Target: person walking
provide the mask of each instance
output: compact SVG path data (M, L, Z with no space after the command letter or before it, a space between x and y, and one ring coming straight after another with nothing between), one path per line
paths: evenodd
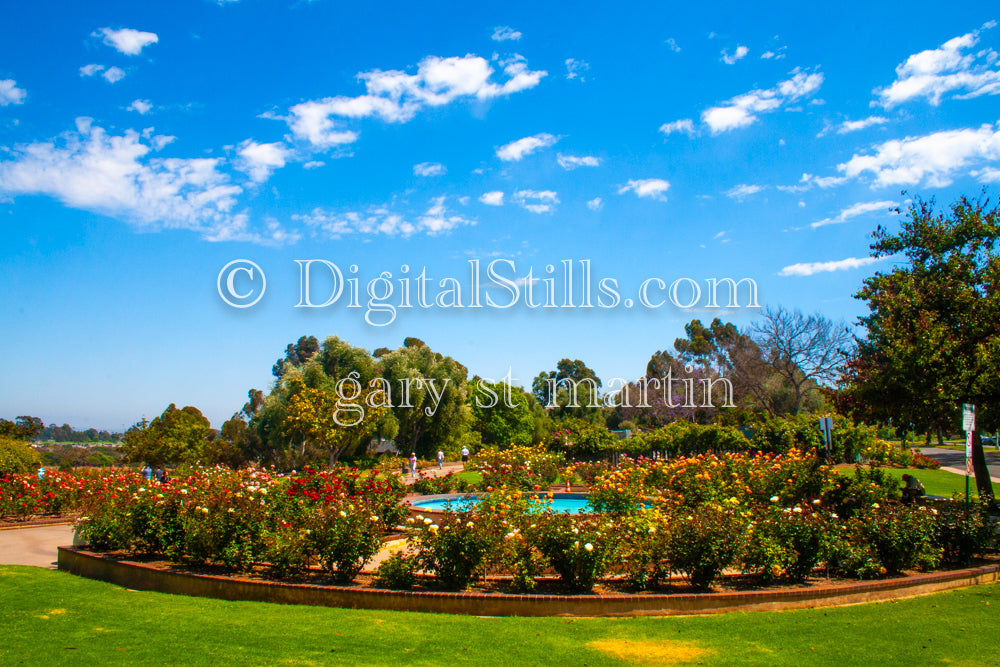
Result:
M467 447L463 446L461 453L462 458L463 466L468 462L469 454L470 453Z
M415 452L412 452L410 459L410 466L411 476L415 477L417 468L417 458Z
M437 451L437 458L438 462L439 470L442 470L445 456L442 450Z

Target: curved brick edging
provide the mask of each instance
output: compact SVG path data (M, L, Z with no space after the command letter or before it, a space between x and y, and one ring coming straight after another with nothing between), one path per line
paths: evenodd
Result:
M732 611L777 610L845 605L924 595L950 589L1000 581L1000 564L873 582L862 582L845 586L822 586L776 591L661 595L561 596L399 591L244 580L208 575L174 572L139 563L112 560L98 554L70 547L59 547L58 569L133 589L222 599L349 608L499 616L551 616L558 615L593 616L706 614Z

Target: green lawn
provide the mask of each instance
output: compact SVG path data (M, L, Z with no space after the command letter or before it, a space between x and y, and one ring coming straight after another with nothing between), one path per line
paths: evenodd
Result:
M886 471L900 481L900 486L902 486L901 478L903 474L910 474L917 478L924 486L927 494L951 498L955 494L965 495L965 476L942 470L934 470L887 468ZM974 476L970 478L970 490L973 497L978 497ZM995 497L1000 497L1000 484L994 482L993 485Z
M996 665L1000 583L892 603L787 612L762 612L693 617L597 619L537 618L485 618L384 611L364 611L235 602L131 591L64 573L28 567L0 566L0 664L79 665L105 664L264 665L508 665L729 664L806 665L936 664Z
M468 482L477 484L482 481L482 473L478 471L462 471L454 475L455 479L462 479Z

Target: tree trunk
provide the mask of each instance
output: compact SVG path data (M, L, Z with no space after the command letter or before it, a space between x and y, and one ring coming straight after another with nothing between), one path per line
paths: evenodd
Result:
M986 462L980 434L976 431L973 436L972 459L975 478L980 501L988 506L992 512L996 510L996 501L993 492L992 482Z

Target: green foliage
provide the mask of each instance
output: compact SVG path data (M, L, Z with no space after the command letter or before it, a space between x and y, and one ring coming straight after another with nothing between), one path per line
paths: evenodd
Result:
M377 571L375 581L377 586L395 590L406 590L412 588L416 580L415 571L417 566L415 559L400 551L393 554L381 563Z
M480 486L500 488L504 487L534 490L548 487L555 481L559 473L559 466L564 460L562 455L547 451L541 446L528 447L486 448L477 453L470 462L470 467L482 472L482 481Z
M686 575L692 585L699 588L708 588L724 571L734 563L739 552L742 534L746 524L742 517L716 504L706 504L689 510L687 515L679 514L671 529L668 556L672 569Z
M25 441L6 435L0 435L0 476L32 472L41 465L41 456L34 448Z
M541 373L532 380L532 390L539 404L546 409L552 409L556 417L572 417L592 422L600 421L602 404L600 396L601 381L593 370L580 360L564 359L559 361L555 370Z
M860 320L867 334L858 341L857 353L849 360L844 378L846 386L840 397L840 408L860 418L909 425L917 431L953 428L958 425L962 403L984 406L995 405L1000 392L1000 332L995 324L1000 318L1000 254L996 251L1000 235L1000 209L986 197L975 202L963 196L944 212L937 212L935 202L917 198L910 204L895 233L880 225L873 235L872 257L905 256L905 262L896 261L891 271L867 278L856 298L866 302L870 313ZM992 491L980 441L975 439L973 456L979 493L992 502ZM997 415L986 412L979 420L980 427L992 428Z
M382 526L378 516L360 511L351 503L321 505L313 511L306 513L305 523L309 547L324 571L334 573L339 581L345 582L353 580L363 565L375 555L381 544Z
M982 505L975 505L970 513L958 503L938 503L932 511L940 515L936 523L935 545L942 550L942 562L954 565L965 565L970 558L996 550L1000 543L1000 535L996 531L995 525L989 518L989 514Z
M481 434L481 444L488 446L504 446L509 444L524 446L532 444L535 436L535 423L532 408L537 401L531 394L502 382L498 383L490 383L475 377L469 386L468 397L472 420L471 428Z
M570 590L578 592L589 592L610 567L617 544L614 527L606 518L594 517L572 517L566 514L544 513L534 519L535 523L525 531L528 541L537 548L559 575L563 585Z
M467 512L444 515L437 524L430 519L419 517L415 520L408 520L410 540L420 569L434 573L438 584L448 590L463 590L468 586L496 539L476 523L474 514Z
M216 437L209 422L196 407L189 406L179 409L171 403L162 414L147 423L145 419L131 427L125 434L122 447L126 460L133 462L143 462L152 466L162 466L166 464L193 463L202 460L207 446Z

